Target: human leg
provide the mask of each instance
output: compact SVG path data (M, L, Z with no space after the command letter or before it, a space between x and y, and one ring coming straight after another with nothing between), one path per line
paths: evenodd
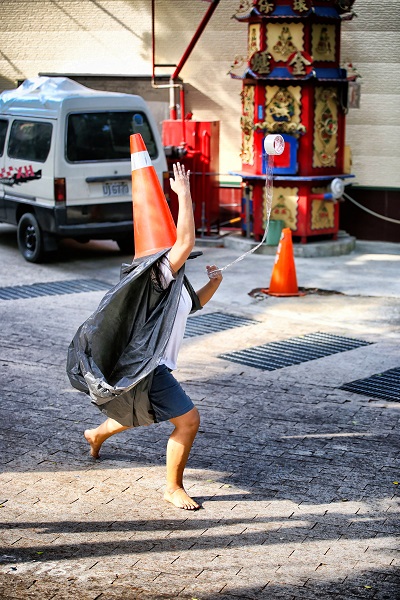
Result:
M167 483L164 498L179 508L194 510L200 507L185 491L183 485L183 474L194 439L197 433L200 421L199 414L190 398L182 388L180 384L165 365L160 365L155 371L149 396L157 422L168 420L175 426L167 445Z
M111 418L107 418L101 425L94 429L89 429L84 431L84 437L88 442L90 446L90 453L93 458L99 458L99 453L101 446L105 440L115 434L130 428L126 426L123 426L119 423Z
M175 505L176 507L188 510L196 510L201 506L187 494L183 486L183 475L193 442L197 433L200 422L200 417L197 409L195 407L188 412L178 417L169 420L174 425L174 429L168 441L166 465L167 469L167 481L164 499Z

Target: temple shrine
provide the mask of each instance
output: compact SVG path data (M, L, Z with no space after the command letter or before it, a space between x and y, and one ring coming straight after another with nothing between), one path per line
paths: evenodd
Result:
M291 228L294 239L303 243L317 239L337 239L339 225L339 201L344 189L344 180L352 176L350 150L345 144L345 120L348 104L348 78L346 70L340 67L340 37L342 20L351 19L354 0L249 0L241 2L234 18L248 25L248 57L236 57L230 71L231 77L242 80L242 114L241 118L242 144L241 152L242 170L234 175L242 177L243 193L243 219L242 233L260 240L266 227L265 186L267 157L262 149L266 134L281 134L285 142L285 149L282 155L274 157L273 181L274 185L271 218L282 222L282 227Z

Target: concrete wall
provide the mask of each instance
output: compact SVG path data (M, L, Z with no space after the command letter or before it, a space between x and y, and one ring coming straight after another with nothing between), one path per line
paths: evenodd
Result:
M84 75L151 75L151 0L0 0L0 89L13 88L18 80L44 73ZM367 186L400 187L400 107L399 97L400 89L400 0L356 0L354 8L359 17L343 24L342 49L343 63L353 62L362 76L361 109L350 109L347 121L347 139L353 150L353 169L358 183ZM247 45L247 26L231 18L239 6L239 0L222 0L181 73L187 89L185 111L192 111L197 120L221 120L221 140L220 172L240 169L240 146L241 82L232 80L227 74L236 54L245 54ZM209 5L201 0L156 0L156 62L177 64ZM172 68L157 69L157 73L170 75ZM159 102L167 102L165 91L159 91ZM129 84L118 78L121 92ZM164 113L161 105L156 108L158 116Z
M356 180L360 185L369 186L400 187L400 0L355 0L354 9L358 17L342 24L342 48L341 55L343 63L353 63L362 76L361 95L361 109L350 109L347 119L347 143L351 146L353 154L353 171L356 175Z

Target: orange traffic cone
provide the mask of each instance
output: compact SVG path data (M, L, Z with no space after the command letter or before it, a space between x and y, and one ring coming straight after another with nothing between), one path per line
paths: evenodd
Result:
M276 255L269 288L261 291L273 296L299 296L304 294L298 291L296 272L295 268L291 230L288 228L283 228Z
M147 256L172 246L176 240L176 227L160 183L141 135L135 134L130 136L131 161L132 169L132 192L134 227L135 258Z

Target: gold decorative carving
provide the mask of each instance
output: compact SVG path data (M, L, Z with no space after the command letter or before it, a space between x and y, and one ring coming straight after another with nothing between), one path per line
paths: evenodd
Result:
M257 75L265 75L269 74L270 70L269 55L267 51L257 52L253 54L250 60L250 67L253 72Z
M282 23L268 23L266 35L267 37L267 49L275 61L280 61L287 62L288 58L295 52L304 50L304 27L302 23Z
M252 0L242 0L240 3L238 8L234 16L242 17L244 15L250 12L253 6L253 4Z
M254 127L266 130L268 132L275 132L296 134L305 132L305 128L301 123L300 119L301 109L301 86L295 86L281 87L277 86L265 86L266 99L265 108L265 121L261 123L257 123Z
M306 11L310 9L309 8L305 0L293 0L293 10L300 12Z
M258 22L257 24L250 24L248 31L248 56L250 57L256 52L260 50L261 32L261 26Z
M317 87L315 91L315 107L314 140L313 165L315 168L322 167L329 167L336 166L336 155L338 151L337 139L338 123L338 102L336 90L332 88Z
M247 57L241 55L237 55L234 57L234 61L229 70L227 74L232 76L234 78L243 78L248 67L248 61Z
M335 26L326 24L312 24L312 53L314 61L335 61L335 50L336 46L335 39Z
M306 67L311 65L313 63L305 57L305 56L298 50L290 62L289 61L289 66L292 67L292 74L295 76L299 76L306 75L307 72Z
M274 2L270 0L258 0L257 2L253 2L253 0L242 0L240 3L238 8L233 16L242 19L251 15L253 9L256 8L260 13L264 14L268 14L274 10Z
M240 155L243 163L253 165L254 163L254 94L255 90L254 86L245 85L241 94L242 98L242 103L243 107L241 121L241 127L243 135L242 138L242 149Z
M268 14L268 13L273 11L274 9L274 3L268 0L258 0L257 5L258 9L261 13Z
M312 200L311 211L311 229L313 230L330 229L334 228L335 221L334 220L334 213L335 207L333 202L321 199L321 200L316 199ZM329 190L312 190L312 193L325 193Z
M275 187L274 185L273 192L271 218L273 220L279 220L283 221L285 227L295 230L297 229L298 197L298 188L280 187ZM265 223L267 217L266 196L266 188L264 188L263 201L263 218Z

